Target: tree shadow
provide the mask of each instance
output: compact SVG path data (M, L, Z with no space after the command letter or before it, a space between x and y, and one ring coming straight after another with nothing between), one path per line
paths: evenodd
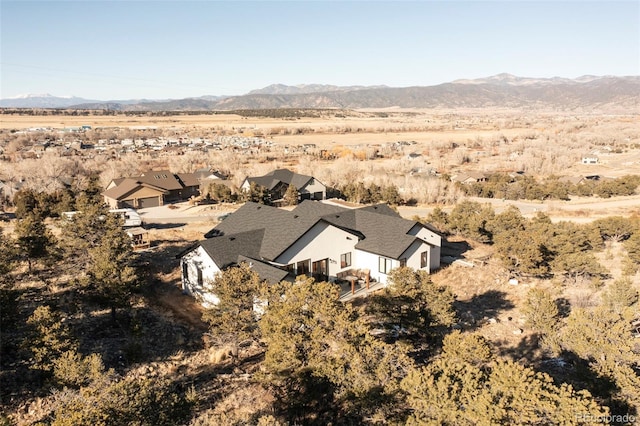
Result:
M117 370L122 370L136 363L145 363L169 357L179 352L189 353L198 351L203 348L202 332L203 331L147 306L142 306L129 309L122 309L117 312L115 325L108 310L95 311L73 326L74 335L79 336L79 352L85 355L99 353L106 368L113 368Z
M625 401L621 400L617 394L620 390L613 379L602 374L592 367L592 363L588 360L582 358L572 351L564 350L558 357L545 359L537 364L537 370L549 374L554 380L555 384L565 383L570 384L576 391L587 390L596 399L602 404L608 406L612 415L617 416L631 415L636 417L640 414L637 407ZM626 424L613 421L611 424Z
M135 252L134 257L134 263L142 274L142 278L149 279L156 278L158 274L169 274L178 269L180 262L179 257L182 252L193 245L195 242L188 240L182 240L169 244L165 243L157 246L153 246L151 250L146 250Z
M443 239L441 247L441 256L446 258L447 257L459 258L464 257L463 254L468 251L472 249L472 248L467 241L450 241L446 239Z
M555 303L558 309L558 313L560 318L567 318L571 312L571 303L567 298L561 297L561 298L556 298Z
M511 309L515 307L513 303L506 299L507 292L495 290L490 290L482 294L478 295L466 301L455 300L454 307L463 328L473 330L482 326L484 322L495 318L503 311Z
M498 354L502 357L506 357L510 358L514 361L519 362L523 360L527 362L524 363L530 365L540 361L543 356L543 352L539 344L540 336L536 334L523 336L516 347L506 345L509 344L505 341L499 341L494 344L498 350Z
M185 223L144 223L144 229L149 229L147 230L155 229L162 230L167 229L171 229L183 227L187 224Z

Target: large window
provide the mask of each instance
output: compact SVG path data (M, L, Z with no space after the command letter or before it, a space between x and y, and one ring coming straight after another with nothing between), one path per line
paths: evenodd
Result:
M387 258L383 257L379 257L379 272L382 273L387 274L391 271L392 267L392 259Z
M297 263L297 269L296 271L297 275L309 275L310 273L310 259L309 259L298 262Z
M429 266L428 261L428 251L423 251L420 256L421 261L421 268L424 268Z
M349 253L342 254L340 257L340 266L341 268L345 268L351 266L352 263L351 258L351 252L347 252Z

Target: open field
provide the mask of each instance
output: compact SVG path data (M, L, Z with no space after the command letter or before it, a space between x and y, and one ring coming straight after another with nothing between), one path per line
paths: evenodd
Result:
M75 174L98 172L104 185L116 178L154 169L167 169L179 173L188 173L200 168L216 169L228 175L233 185L239 186L246 176L258 176L277 168L288 167L300 173L312 175L328 186L337 187L347 182L397 186L405 199L413 199L421 205L451 204L460 198L460 191L436 175L452 176L472 171L488 174L518 172L541 181L552 175L572 177L596 175L610 179L640 172L640 118L637 114L607 115L578 112L531 111L495 109L479 110L404 110L391 108L383 110L296 110L274 119L275 111L245 112L246 116L235 114L175 114L166 116L158 114L78 115L24 115L5 114L0 116L0 151L4 148L5 162L0 162L0 181L22 181L27 187L56 189L50 182L70 167L75 167ZM34 149L46 141L56 140L57 150L42 154ZM148 140L172 141L171 151L162 146L141 146ZM88 125L94 130L83 133L61 132L57 130ZM102 151L78 149L83 142L94 144L102 143ZM63 156L63 151L73 144L77 147L73 157ZM123 140L136 141L136 150L125 149ZM597 164L581 164L584 157L597 157ZM204 145L204 140L221 144L213 149ZM35 128L51 128L47 131L21 131ZM557 203L560 210L566 210L565 206ZM263 146L252 145L256 141Z

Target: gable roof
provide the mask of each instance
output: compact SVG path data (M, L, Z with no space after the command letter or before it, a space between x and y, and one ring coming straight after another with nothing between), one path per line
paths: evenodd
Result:
M251 202L248 202L235 212L231 214L211 231L204 235L208 236L213 234L224 235L231 235L246 231L264 230L264 235L259 253L260 258L272 261L316 223L320 218L294 214L288 211Z
M276 283L281 281L287 277L288 272L260 260L259 252L265 231L262 229L211 238L203 240L180 253L177 257L182 257L187 253L200 246L215 263L220 269L224 269L245 262L259 275L261 280L264 280L270 283Z
M389 208L372 206L368 208L353 209L307 200L291 211L282 210L277 208L249 202L233 213L204 236L217 241L215 250L228 250L224 246L226 238L249 232L263 231L261 241L254 241L255 247L242 254L259 259L273 261L314 226L319 222L324 222L357 236L359 240L355 248L388 257L398 259L417 238L407 233L416 225L424 226L415 221L403 219Z
M250 231L232 234L203 240L199 244L221 270L222 269L238 262L238 256L242 255L253 258L260 258L259 251L264 235L264 230L254 230Z
M175 175L168 170L160 170L158 171L149 171L144 173L137 177L132 178L137 180L141 183L145 183L167 190L179 190L183 188L183 187L178 180Z
M157 171L149 171L145 172L139 176L112 179L112 183L115 185L102 193L103 195L113 199L120 200L141 186L154 189L164 194L173 190L180 190L186 187L195 186L199 186L199 181L196 173L190 173L174 174L167 170L161 170Z
M196 173L180 173L176 175L176 176L181 184L185 187L198 186L200 185L199 175Z
M282 182L288 185L292 185L298 189L302 188L308 184L314 178L311 176L299 174L287 169L277 169L270 172L263 176L255 177L247 177L246 179L249 183L253 182L270 190L274 189L279 184Z
M167 192L165 189L149 184L139 182L135 179L131 178L126 178L117 186L115 186L103 192L102 195L117 200L122 200L128 195L141 187L145 187L153 189L163 194Z
M354 209L335 214L324 215L322 218L330 223L342 228L353 229L358 231L365 236L354 246L358 249L391 258L398 259L417 238L407 233L415 226L417 222L386 214L369 211L361 209Z

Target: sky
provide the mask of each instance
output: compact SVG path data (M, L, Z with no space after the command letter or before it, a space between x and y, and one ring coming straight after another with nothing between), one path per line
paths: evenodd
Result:
M99 100L148 99L173 99L211 95L239 95L273 84L387 85L392 87L429 86L460 79L487 77L503 72L526 77L578 77L584 75L640 75L640 1L426 1L258 1L60 1L0 0L0 99L27 94L48 94Z

